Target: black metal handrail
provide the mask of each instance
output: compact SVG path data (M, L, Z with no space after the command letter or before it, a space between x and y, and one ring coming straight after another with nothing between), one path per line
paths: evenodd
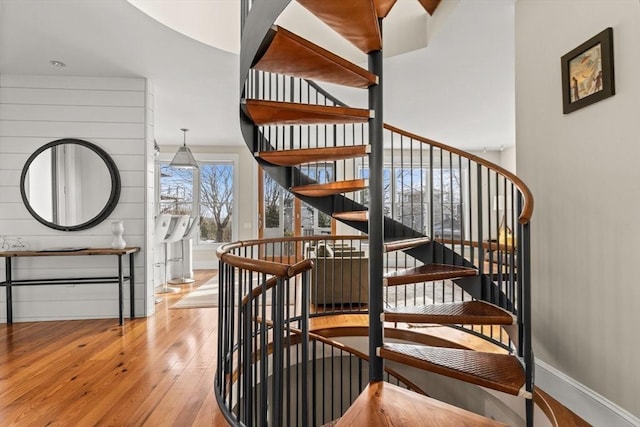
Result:
M286 239L259 240L233 243L219 248L219 324L217 369L214 385L217 401L228 421L234 425L321 425L341 416L367 384L368 358L363 352L310 331L311 319L320 316L361 312L367 305L360 300L362 294L334 292L349 280L342 277L361 274L354 267L366 259L363 236L312 236ZM420 388L393 370L387 369L383 379L421 393ZM339 371L340 378L333 377Z
M368 249L366 236L301 236L287 238L244 241L226 245L219 249L219 311L218 362L215 385L217 399L229 421L235 425L262 425L266 419L272 425L320 425L340 416L367 383L366 357L364 351L344 346L311 331L314 317L367 313L366 288L369 283L353 280L367 275ZM459 296L454 284L441 283L414 285L397 292L387 291L384 303L388 305L412 305L427 302L439 303L471 298L459 288ZM334 403L329 397L342 392L346 385L334 377L339 371L346 382L358 384L357 390L349 388L348 397ZM494 342L497 337L493 328L468 331ZM388 270L395 269L401 254L385 254L385 265ZM385 380L391 378L411 389L418 388L396 373L386 372ZM346 364L346 353L357 358ZM333 402L323 410L319 410L326 401ZM270 418L276 414L285 418ZM294 399L281 396L300 396Z

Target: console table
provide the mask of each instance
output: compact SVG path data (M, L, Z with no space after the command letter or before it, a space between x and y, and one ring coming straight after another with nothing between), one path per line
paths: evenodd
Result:
M119 294L119 325L124 324L123 310L124 306L123 285L126 280L130 284L130 317L135 318L134 303L135 305L134 292L135 285L134 274L135 269L134 256L141 248L137 247L127 247L123 249L101 248L74 248L37 251L14 251L0 252L0 257L5 257L6 271L6 281L0 282L0 286L6 287L6 302L7 324L13 324L12 288L18 286L63 285L117 283ZM12 280L13 259L24 257L62 257L92 256L94 255L105 255L116 256L118 260L118 269L117 276L97 277L64 278L30 279ZM124 275L123 260L124 255L129 255L129 271L127 276Z

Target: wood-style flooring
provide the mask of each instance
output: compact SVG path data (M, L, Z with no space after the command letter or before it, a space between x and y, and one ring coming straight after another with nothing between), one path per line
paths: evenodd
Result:
M213 392L217 331L217 308L183 309L168 309L182 294L164 295L163 301L157 305L154 317L126 321L124 326L118 326L118 319L62 321L0 324L0 426L155 426L228 426L217 406ZM196 283L182 286L185 293L205 282L214 274L213 270L196 271Z
M125 325L119 327L117 319L16 323L12 325L0 324L0 427L15 426L35 427L46 426L76 427L91 426L151 426L155 427L228 426L216 403L213 392L217 339L217 308L170 309L182 296L209 280L215 270L198 270L193 285L184 285L182 294L163 295L163 302L156 305L156 313L153 317L125 321ZM558 426L584 426L588 425L545 393L536 393L536 400L551 419L555 418ZM353 323L358 316L346 321L338 316L331 322L343 325ZM314 328L331 327L327 320L318 320ZM450 329L446 338L457 339Z

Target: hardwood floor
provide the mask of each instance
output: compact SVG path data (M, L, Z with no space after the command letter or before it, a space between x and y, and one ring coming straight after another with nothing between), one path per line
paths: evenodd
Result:
M213 392L217 338L217 308L169 309L183 294L169 294L156 307L156 315L147 319L126 320L124 326L118 326L118 319L18 323L0 326L0 427L15 426L35 427L44 426L137 426L224 427L228 425L218 408ZM551 418L551 410L556 411L555 419L562 420L558 425L588 425L546 394L537 393L536 399ZM195 284L182 286L184 294L211 279L214 270L198 270ZM333 319L317 319L314 327L351 324L355 321L337 318ZM446 337L455 340L460 338L450 329Z
M168 309L182 294L164 295L164 300L156 306L157 313L149 319L126 320L124 326L118 326L117 319L22 323L0 325L0 426L227 426L217 406L213 392L217 328L217 308L183 309ZM183 292L187 292L205 282L213 275L213 270L196 271L196 282L192 285L183 285Z

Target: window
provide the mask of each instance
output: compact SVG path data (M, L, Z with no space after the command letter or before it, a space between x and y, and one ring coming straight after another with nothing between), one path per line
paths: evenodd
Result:
M194 175L191 170L173 168L167 163L162 163L159 165L160 179L160 194L158 203L159 207L159 213L178 215L182 215L187 214L192 215L194 209L193 197Z
M331 217L303 201L301 213L301 225L303 229L303 235L331 234ZM302 165L300 168L301 173L309 177L319 183L328 183L334 181L334 165L331 163L316 163L312 165Z
M171 167L167 161L157 163L158 212L179 215L189 214L194 217L196 212L200 215L200 233L198 243L209 243L228 242L234 240L236 227L233 220L235 198L235 176L236 170L234 161L209 162L199 162L201 168L196 171Z
M233 181L233 175L234 166L230 163L209 163L200 165L200 189L199 194L201 222L200 225L200 240L207 242L228 242L233 239L232 232L233 204L234 200Z
M396 168L384 167L383 172L384 201L383 214L413 229L434 237L453 238L460 239L464 231L462 215L465 198L461 178L461 170L453 168L435 168L431 169L416 167ZM365 162L360 169L359 176L363 178L369 178L369 171ZM368 207L369 198L368 190L361 193L361 203ZM429 195L429 188L433 188L433 195ZM432 233L429 228L433 227Z

